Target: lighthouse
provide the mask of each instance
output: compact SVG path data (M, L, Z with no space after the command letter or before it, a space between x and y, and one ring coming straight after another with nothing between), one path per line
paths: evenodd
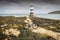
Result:
M30 16L33 16L34 14L34 6L32 4L30 7Z
M34 9L33 5L31 5L30 12L34 13L33 12L33 8Z

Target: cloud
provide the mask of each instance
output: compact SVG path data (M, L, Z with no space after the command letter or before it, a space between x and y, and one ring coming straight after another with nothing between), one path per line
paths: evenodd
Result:
M14 3L16 2L10 2L4 1L0 1L0 14L3 14L1 13L6 14L10 13L13 14L11 13L15 14L13 13L18 14L23 14L21 13L25 14L24 13L28 14L30 11L30 5L33 4L34 6L34 12L36 13L43 14L41 13L46 14L44 13L48 14L46 13L53 11L60 10L60 5L52 4L44 2L46 1L42 2L37 2L39 1L35 2L36 1L33 2L29 1Z
M1 1L13 2L17 2L15 3L22 2L28 1L31 2L43 2L55 4L60 4L60 0L0 0Z

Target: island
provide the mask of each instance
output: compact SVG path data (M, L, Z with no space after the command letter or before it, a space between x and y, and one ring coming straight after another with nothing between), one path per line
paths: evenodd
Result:
M50 12L47 14L60 14L60 11L52 11L54 12Z

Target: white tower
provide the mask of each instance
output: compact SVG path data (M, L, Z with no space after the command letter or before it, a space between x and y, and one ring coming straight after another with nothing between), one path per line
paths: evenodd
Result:
M31 7L30 10L30 15L34 15L34 6L33 5L29 6Z

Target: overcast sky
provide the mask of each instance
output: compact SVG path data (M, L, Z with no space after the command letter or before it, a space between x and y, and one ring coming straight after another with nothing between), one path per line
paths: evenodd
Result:
M60 11L60 0L0 0L0 14L28 14L30 11L30 6L33 5L34 7L34 13L37 14L37 13L40 14L46 14L53 11Z

